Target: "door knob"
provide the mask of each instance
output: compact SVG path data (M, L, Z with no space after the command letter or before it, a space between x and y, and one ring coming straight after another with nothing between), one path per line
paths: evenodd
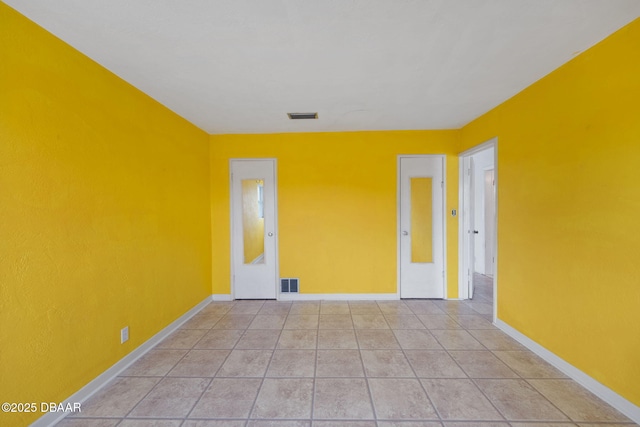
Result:
M270 232L268 234L269 237L273 236L273 234L274 233Z
M402 231L402 234L406 236L407 234L408 236L408 231Z

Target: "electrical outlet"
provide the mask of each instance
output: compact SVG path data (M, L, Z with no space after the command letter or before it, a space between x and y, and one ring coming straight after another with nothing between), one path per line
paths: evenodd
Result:
M129 327L127 326L121 329L121 344L125 343L129 338Z

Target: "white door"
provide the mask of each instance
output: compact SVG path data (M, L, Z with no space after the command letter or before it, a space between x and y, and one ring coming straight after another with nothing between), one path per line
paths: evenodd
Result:
M400 298L444 298L444 156L407 156L399 158L399 212L399 262Z
M230 169L231 173L232 277L233 295L235 299L275 299L277 286L276 201L275 159L252 159L250 160L231 160Z

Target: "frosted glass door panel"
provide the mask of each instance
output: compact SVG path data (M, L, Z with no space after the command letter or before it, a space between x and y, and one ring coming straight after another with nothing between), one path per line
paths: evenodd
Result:
M410 229L411 237L411 263L429 263L433 262L433 227L432 178L428 177L412 177L410 180L411 202L411 225Z

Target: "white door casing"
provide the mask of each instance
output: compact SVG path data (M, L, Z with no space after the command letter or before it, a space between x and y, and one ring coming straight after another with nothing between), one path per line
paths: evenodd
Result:
M476 235L477 233L474 213L476 208L475 199L476 188L475 177L475 166L473 157L469 157L468 160L467 171L469 179L468 180L468 203L465 217L468 221L469 251L468 257L470 267L467 271L468 283L468 298L473 299L475 289L474 276L474 268L476 257L475 258Z
M398 218L399 284L401 298L445 298L444 279L445 273L444 204L445 185L444 178L444 155L426 155L424 156L399 156L398 165L399 219ZM412 200L426 199L430 201L430 208L431 224L423 223L417 215L412 219ZM427 257L417 256L417 248L425 246L417 244L420 234L416 228L426 226L430 227L427 234L429 242L421 242L431 249ZM428 189L422 194L416 192L418 188L426 189L425 185L430 186L430 195ZM415 188L412 196L412 183Z
M231 159L230 163L231 199L231 248L232 280L232 295L234 299L275 299L277 295L277 275L278 267L277 244L276 159ZM253 216L257 211L262 217L255 220L262 229L251 230L258 235L253 240L261 244L260 235L264 241L262 255L249 255L245 250L245 233L250 232L246 226L247 206ZM255 200L247 200L246 194L251 183L255 183ZM256 202L261 198L261 202Z
M485 274L491 276L493 275L494 267L494 230L493 230L495 222L495 190L494 169L485 170L484 195L485 204L484 202L485 236L485 249L484 253L485 257Z

